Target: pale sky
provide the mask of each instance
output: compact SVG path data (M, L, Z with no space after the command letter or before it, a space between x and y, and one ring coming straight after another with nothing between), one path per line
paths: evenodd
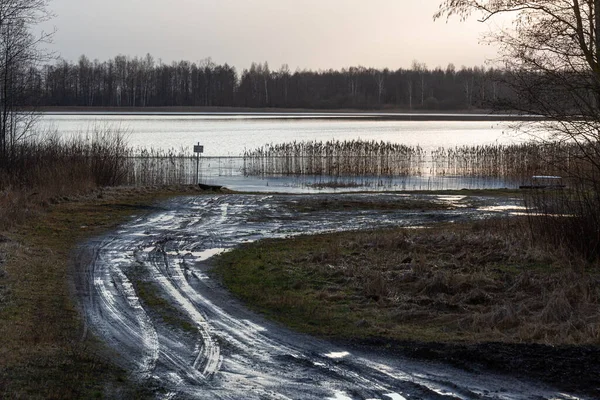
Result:
M149 53L167 63L181 59L196 62L209 57L216 63L234 65L239 71L250 66L251 62L268 62L272 69L277 69L286 62L292 71L298 68L323 69L359 66L396 69L409 67L414 59L424 63L430 68L453 63L457 66L479 66L495 56L495 48L479 43L481 34L490 28L474 19L467 22L438 20L434 22L432 17L442 0L52 0L49 6L57 17L42 26L46 30L57 28L51 49L67 60L76 61L81 54L104 61L117 55L142 56Z

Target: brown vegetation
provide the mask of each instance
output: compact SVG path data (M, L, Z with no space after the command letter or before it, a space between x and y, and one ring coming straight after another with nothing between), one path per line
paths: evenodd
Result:
M244 175L260 175L264 176L281 175L314 175L337 176L395 176L420 175L425 152L419 147L413 147L385 142L353 140L354 141L329 141L324 143L317 141L287 143L276 145L267 145L253 151L249 151L244 154Z
M218 269L232 290L258 308L299 329L320 335L362 339L379 337L402 340L466 342L495 341L519 343L566 344L600 344L600 315L597 310L600 300L598 268L578 259L531 244L527 227L524 220L506 221L502 220L415 230L395 230L334 234L258 243L221 256ZM590 266L582 273L581 264ZM270 254L266 260L260 254Z
M578 147L573 144L554 142L543 143L539 142L530 142L520 144L504 145L493 145L461 146L453 148L440 147L431 153L431 168L430 173L435 176L440 175L493 178L504 178L509 183L518 183L529 182L533 175L563 175L566 181L573 173L574 163L580 153Z
M104 129L96 129L86 135L72 138L59 138L58 134L36 137L17 143L13 148L9 156L0 162L0 229L13 225L22 221L41 207L75 197L84 196L99 188L120 186L139 187L192 184L195 179L195 158L183 152L133 149L126 145L126 133L118 130Z
M70 196L85 194L97 188L122 183L126 171L125 156L128 150L121 133L105 132L98 131L86 138L70 139L64 140L54 136L20 142L14 146L13 150L0 166L0 229L9 227L22 221L41 207L61 200Z
M486 145L450 147L440 147L430 153L420 148L385 142L353 140L354 141L300 142L267 145L244 153L244 171L245 175L274 176L296 176L309 175L339 177L365 177L448 176L504 179L507 185L529 182L533 175L547 175L556 174L564 176L565 181L580 175L582 171L591 169L593 165L582 156L588 150L574 144L553 142L546 143L536 142L508 145Z
M127 156L124 161L127 167L127 172L122 182L127 185L137 186L160 185L190 184L195 183L196 161L196 157L183 151L148 149L128 149Z

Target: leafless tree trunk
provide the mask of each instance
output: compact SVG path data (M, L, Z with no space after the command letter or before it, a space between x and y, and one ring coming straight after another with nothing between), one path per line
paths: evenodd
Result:
M382 72L378 71L374 71L374 77L377 85L378 103L380 106L382 101L382 96L385 90L385 76Z
M18 112L18 107L24 105L27 88L23 83L30 67L35 65L44 59L45 54L39 49L39 45L47 41L51 35L42 33L39 37L34 37L30 31L32 26L50 17L46 9L47 0L0 0L0 134L0 166L9 165L11 156L17 142L23 138L31 127L32 116L24 112Z
M515 94L514 99L506 99L502 105L506 108L544 117L540 122L528 127L534 139L550 132L550 138L544 140L570 144L558 160L551 161L541 160L564 171L575 189L566 196L560 199L563 209L554 212L572 217L568 221L575 221L571 230L558 226L561 233L559 241L569 243L574 248L582 249L586 256L600 259L600 165L600 0L513 0L509 1L487 0L446 0L441 5L436 17L457 15L464 19L475 13L481 21L487 21L501 15L508 15L514 18L509 27L492 32L487 38L500 46L501 56L510 77L508 83ZM555 218L536 228L542 236L546 230L558 227L550 225ZM556 199L550 199L557 205Z

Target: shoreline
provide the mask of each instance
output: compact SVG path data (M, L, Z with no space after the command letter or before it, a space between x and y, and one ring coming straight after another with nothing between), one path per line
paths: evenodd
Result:
M221 117L225 118L236 117L240 119L248 118L273 119L345 119L385 121L538 121L543 119L537 116L503 113L494 113L490 110L465 110L437 111L394 109L372 110L338 109L334 110L308 109L263 108L221 107L85 107L40 107L35 111L50 115L90 115L109 116L113 115L128 116L201 116L216 118Z

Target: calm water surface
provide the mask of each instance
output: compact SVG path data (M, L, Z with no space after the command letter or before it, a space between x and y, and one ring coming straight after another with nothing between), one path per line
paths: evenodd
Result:
M182 149L190 151L192 146L199 141L204 147L206 156L239 156L245 151L270 143L312 140L380 140L414 146L419 145L428 151L441 146L450 147L462 145L475 145L518 142L526 139L517 133L508 122L480 121L400 121L361 119L359 114L351 118L323 119L321 114L303 114L301 118L291 114L259 115L204 114L200 115L149 115L113 114L109 115L87 114L48 114L42 116L40 128L46 130L56 130L65 136L79 135L105 128L127 132L128 142L133 147L151 147L159 149Z

